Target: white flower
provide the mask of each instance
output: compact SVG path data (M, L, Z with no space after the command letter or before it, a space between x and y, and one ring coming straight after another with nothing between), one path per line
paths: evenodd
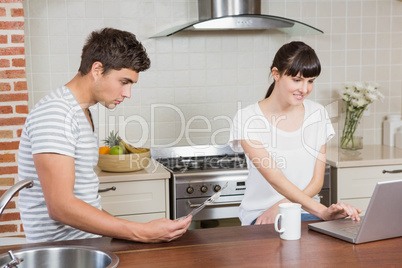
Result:
M365 98L366 96L366 100L370 103L371 103L378 99L379 97L379 95L369 92L370 93L366 93Z
M354 85L355 88L359 91L366 89L365 88L364 84L360 82L356 82Z
M368 102L364 99L353 99L352 98L351 103L355 108L360 108L368 104Z
M384 99L384 95L380 92L379 91L375 92L377 93L379 99Z
M376 85L374 84L367 84L366 89L366 91L371 93L372 92L376 91L377 89Z
M341 139L341 147L346 148L350 147L354 149L354 134L363 114L363 111L367 108L369 104L375 101L384 97L378 90L379 86L375 83L371 82L357 82L353 83L346 84L344 88L340 92L341 97L346 103L347 107L344 126Z
M350 96L345 94L346 95L342 95L342 99L347 102L351 100Z
M363 92L359 92L355 91L356 92L353 92L350 94L352 98L356 99L360 99L364 97L364 93Z
M385 97L378 91L378 84L373 82L355 82L346 84L344 88L340 92L342 99L349 105L348 110L362 108L366 108L371 103L379 99L383 99Z
M358 107L362 107L369 104L369 102L365 99L360 99L357 101Z

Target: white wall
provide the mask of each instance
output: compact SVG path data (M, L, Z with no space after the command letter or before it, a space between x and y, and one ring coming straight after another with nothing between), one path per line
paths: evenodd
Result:
M310 98L328 106L336 129L339 114L337 101L339 97L337 93L345 82L358 81L375 81L379 83L386 98L381 102L374 103L366 114L361 127L364 131L364 144L381 144L382 122L387 114L394 113L401 114L402 68L402 2L397 0L302 0L262 0L262 13L286 17L307 23L324 31L324 35L290 36L274 31L181 33L170 37L155 39L148 39L154 34L173 26L198 19L197 0L118 0L114 1L100 0L24 0L25 18L27 75L31 108L45 94L68 81L75 75L79 65L81 49L86 37L92 30L104 27L112 27L134 32L148 50L152 63L151 69L141 74L139 83L133 86L132 98L123 102L115 111L109 112L101 107L96 107L100 138L113 129L118 130L127 140L140 146L171 145L223 143L227 142L230 119L239 108L262 99L270 82L268 70L275 52L283 44L292 40L303 40L315 49L324 67ZM186 139L183 124L194 131ZM151 134L143 136L147 127ZM118 124L119 118L127 123Z

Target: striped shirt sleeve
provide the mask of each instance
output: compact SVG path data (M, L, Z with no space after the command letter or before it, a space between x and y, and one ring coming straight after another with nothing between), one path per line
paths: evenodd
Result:
M59 101L53 101L39 107L31 115L29 125L26 130L32 145L32 154L45 153L56 153L74 157L77 139L79 135L79 125L76 119L75 114L76 112L65 104L65 102Z

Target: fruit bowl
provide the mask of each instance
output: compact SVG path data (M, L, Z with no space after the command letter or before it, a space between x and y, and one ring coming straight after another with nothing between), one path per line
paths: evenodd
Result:
M131 153L127 154L115 155L99 154L99 159L97 164L99 168L103 171L114 172L128 172L141 170L148 166L150 159L151 154L149 149L146 149L146 151L142 153Z

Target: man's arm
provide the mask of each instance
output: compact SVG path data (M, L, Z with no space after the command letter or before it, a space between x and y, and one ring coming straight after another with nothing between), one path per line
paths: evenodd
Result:
M75 178L74 158L68 156L57 154L43 153L33 155L35 165L43 191L49 214L52 219L86 232L93 233L116 238L144 242L160 242L173 240L181 236L185 233L191 222L191 217L178 221L173 221L166 219L161 219L145 223L138 223L116 218L107 213L98 209L75 197L73 193Z

